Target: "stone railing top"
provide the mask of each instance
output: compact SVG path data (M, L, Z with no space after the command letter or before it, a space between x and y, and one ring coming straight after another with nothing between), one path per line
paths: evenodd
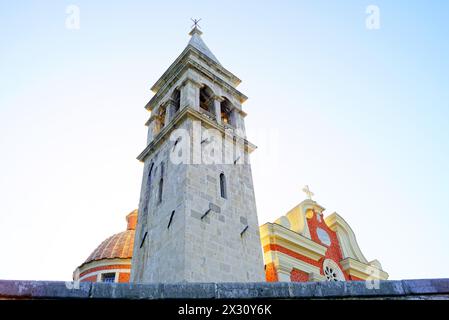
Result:
M286 282L264 283L175 283L171 284L151 283L147 284L127 283L108 283L37 281L0 280L0 299L77 299L81 298L100 299L237 299L253 298L258 299L310 299L367 298L374 299L387 297L396 298L412 298L418 296L436 296L449 299L449 279L425 279L419 280L384 281L374 282L355 281L345 282L326 282L292 283Z

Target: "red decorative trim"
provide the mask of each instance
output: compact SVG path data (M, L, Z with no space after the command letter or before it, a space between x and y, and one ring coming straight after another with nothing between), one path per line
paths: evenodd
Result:
M100 266L88 269L80 274L80 277L82 277L87 274L98 271L102 270L119 269L131 269L131 265L129 264L119 264L115 265L108 265Z
M331 243L326 252L324 258L320 260L320 272L323 276L324 274L322 267L323 259L329 259L333 260L339 267L342 271L344 275L346 280L350 280L349 275L343 269L340 263L342 259L342 253L341 249L336 232L330 229L325 222L323 215L317 212L313 211L313 215L311 218L307 218L307 221L312 241L322 244L317 235L317 228L320 228L326 231L329 235ZM320 215L320 222L318 219L318 215Z
M79 281L82 282L96 282L97 280L97 276L95 275L93 276L92 276L85 278Z
M309 281L309 277L308 273L305 272L294 268L291 272L290 277L291 281L294 282L305 282Z
M355 276L349 275L349 279L355 281L365 281L365 280Z
M322 266L321 265L320 261L316 261L312 259L301 254L295 252L291 250L280 245L274 244L268 244L263 247L264 252L272 251L276 251L281 252L299 260L303 261L314 266L318 267Z

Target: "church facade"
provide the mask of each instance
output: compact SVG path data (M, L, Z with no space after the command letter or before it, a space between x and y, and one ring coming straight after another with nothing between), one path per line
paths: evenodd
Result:
M261 245L263 249L266 278L267 281L297 281L301 282L314 281L339 281L362 280L386 280L388 276L378 260L367 261L359 247L354 233L348 224L339 214L335 213L325 217L323 212L324 208L310 198L303 201L272 223L263 224L260 228L261 236Z
M272 223L266 223L259 227L249 156L256 147L246 139L243 105L247 97L236 88L242 80L223 67L201 38L202 33L196 25L190 33L191 38L186 48L152 87L155 96L145 106L152 114L146 124L148 128L147 145L137 159L144 163L139 208L129 215L127 231L105 240L74 273L74 280L114 282L249 282L272 281L333 281L383 279L388 277L377 260L368 262L361 252L349 225L336 213L324 218L324 208L311 199L311 192L306 188L309 198Z

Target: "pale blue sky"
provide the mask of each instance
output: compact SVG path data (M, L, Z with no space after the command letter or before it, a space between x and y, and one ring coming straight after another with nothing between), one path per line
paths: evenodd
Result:
M449 2L445 1L227 1L225 6L222 1L108 1L0 1L0 246L1 252L0 279L69 280L73 271L107 236L125 229L125 215L136 207L139 197L142 166L135 158L145 146L147 112L143 107L152 95L149 89L187 44L191 17L200 17L204 40L223 65L243 80L239 89L250 97L244 105L248 138L259 147L252 158L259 222L273 221L303 199L302 186L308 183L328 215L336 210L352 226L365 257L379 260L392 279L448 277L449 253L449 61ZM381 29L373 31L365 28L366 6L376 4L381 11ZM80 7L80 30L65 29L66 7L69 3Z

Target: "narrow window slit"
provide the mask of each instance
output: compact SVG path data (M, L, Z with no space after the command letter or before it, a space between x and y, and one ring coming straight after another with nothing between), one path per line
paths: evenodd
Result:
M245 228L241 231L240 236L242 237L244 233L248 230L249 226L247 226L249 225L245 226Z
M204 218L210 213L211 209L209 209L201 216L201 220L203 220L203 218Z
M220 194L222 198L226 199L227 197L227 193L226 178L224 174L222 173L221 173L219 178L220 180Z
M163 187L163 178L161 178L159 183L158 198L158 202L161 203L162 203L162 199Z
M178 137L175 141L173 147L172 151L173 150L174 150L177 145L182 139L182 137Z
M159 204L162 203L163 197L163 188L164 178L163 180L164 174L164 163L162 162L160 166L160 179L159 183L158 198L158 202Z
M148 231L147 233L146 231L140 245L140 248L142 248L144 243L147 236Z
M167 228L168 230L172 222L174 214L175 214L175 211L173 210L170 216L169 222L167 226Z

